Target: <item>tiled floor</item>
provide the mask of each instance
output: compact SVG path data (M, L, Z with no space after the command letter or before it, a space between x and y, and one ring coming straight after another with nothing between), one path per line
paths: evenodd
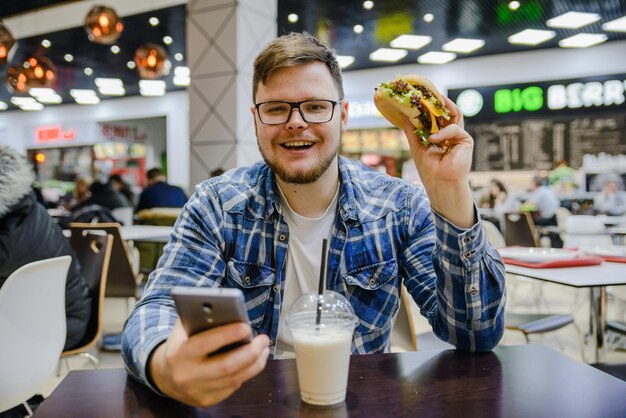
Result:
M561 313L573 312L578 326L583 333L587 332L589 325L589 305L588 300L589 290L581 290L549 283L545 283L538 287L535 282L517 282L513 280L507 282L509 297L507 309L528 312L547 311ZM531 336L531 342L544 344L560 351L564 354L580 361L581 356L576 329L570 325L560 330L541 336ZM103 328L104 333L120 331L128 311L125 299L108 299L105 304L105 310L104 314L105 322ZM610 293L609 302L608 317L615 319L619 318L626 319L626 286L615 288ZM93 353L97 355L100 360L100 368L111 368L124 367L119 353L103 352L94 349ZM507 345L525 344L525 340L521 333L512 331L506 331L500 344ZM619 349L608 351L605 362L614 363L626 363L626 350ZM74 370L86 368L91 368L90 363L83 359L69 359L70 367ZM65 369L61 376L53 378L44 392L46 396L53 390L67 372ZM420 316L417 325L418 334L429 332L430 327L425 319ZM422 340L421 349L428 349L433 347L433 340ZM592 358L592 349L588 344L585 348L586 359L589 363ZM536 305L536 300L540 300L540 309ZM541 297L537 297L540 289Z

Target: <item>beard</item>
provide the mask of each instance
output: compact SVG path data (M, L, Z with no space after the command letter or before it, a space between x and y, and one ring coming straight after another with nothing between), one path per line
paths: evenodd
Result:
M271 156L261 145L257 136L257 142L261 154L265 162L275 175L282 181L286 183L297 184L309 184L318 180L327 170L337 157L339 148L341 141L341 132L339 132L339 140L334 150L332 150L327 154L321 155L316 163L310 168L294 170L293 168L286 165L275 156Z

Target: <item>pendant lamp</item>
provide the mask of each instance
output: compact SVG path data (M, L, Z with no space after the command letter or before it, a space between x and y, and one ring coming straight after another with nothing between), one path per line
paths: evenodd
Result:
M85 19L84 26L90 41L100 44L112 44L121 36L124 26L122 21L113 8L101 5L97 5L90 10Z

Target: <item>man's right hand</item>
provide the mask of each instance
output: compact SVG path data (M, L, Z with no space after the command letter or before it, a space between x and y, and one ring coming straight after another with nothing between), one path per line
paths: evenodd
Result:
M265 335L258 335L249 343L227 352L210 356L208 354L228 345L245 339L251 332L249 325L242 323L229 324L188 337L181 323L178 319L168 339L155 350L151 357L149 369L154 384L166 395L190 405L204 407L213 405L225 399L233 393L246 381L255 376L264 369L269 353L269 338Z

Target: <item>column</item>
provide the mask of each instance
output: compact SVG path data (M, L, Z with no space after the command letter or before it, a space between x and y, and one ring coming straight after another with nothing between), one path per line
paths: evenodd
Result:
M191 83L189 87L190 187L210 177L210 173L219 168L226 170L234 167L250 165L261 159L256 142L253 120L251 116L253 64L255 57L276 34L277 0L189 0L187 7L187 59L191 73Z

